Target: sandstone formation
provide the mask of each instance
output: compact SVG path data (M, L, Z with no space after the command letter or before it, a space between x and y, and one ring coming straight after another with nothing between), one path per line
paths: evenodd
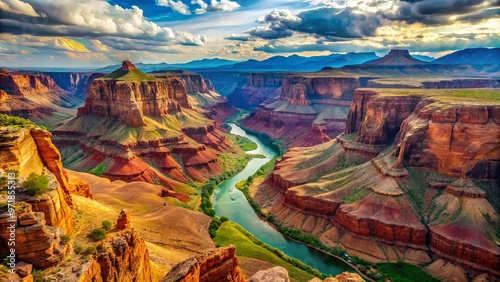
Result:
M395 261L402 258L411 263L427 263L440 259L460 265L473 276L485 272L498 277L500 248L494 231L497 226L498 214L487 193L495 193L495 180L499 178L500 138L499 106L495 99L490 99L488 95L498 95L498 90L434 90L357 89L349 111L344 134L329 142L309 148L293 148L277 162L275 169L252 195L263 209L284 225L314 235L327 245L333 246L339 244L351 254L373 261ZM467 91L468 96L461 96L462 91ZM481 186L475 183L482 180ZM491 187L486 190L479 187Z
M236 256L236 250L233 245L213 250L198 256L192 257L176 265L162 280L164 282L201 282L218 281L241 282L245 281L243 274L238 266L238 260Z
M242 125L248 129L264 133L283 142L286 147L301 146L310 146L326 142L343 132L350 102L355 89L359 87L359 82L357 78L343 77L332 77L289 75L284 79L280 97L270 103L261 105L248 117L242 121Z
M345 272L338 275L333 278L326 278L325 280L321 280L317 278L311 280L308 282L362 282L366 280L362 279L358 274L349 272Z
M261 270L257 272L250 278L249 282L289 282L290 280L289 275L288 277L288 272L285 268L277 266L266 270Z
M101 250L92 258L90 262L85 265L79 278L73 281L85 282L104 281L108 282L131 281L156 281L153 275L150 261L149 252L143 239L132 229L117 233L111 238L107 239L102 245Z
M17 203L16 214L17 217L15 230L16 246L15 245L17 261L22 261L27 262L33 265L37 268L44 268L55 265L63 259L68 250L68 245L64 244L59 240L64 233L62 229L55 226L51 226L46 222L44 212L35 212L29 204L21 203ZM2 248L2 253L8 250L7 243L10 236L10 231L6 228L10 226L10 215L6 212L1 212L0 215L0 245Z
M123 209L118 216L116 225L118 229L126 229L130 227L130 215L128 211L129 210Z
M211 175L222 173L221 166L217 161L217 151L224 151L230 149L224 136L216 127L216 123L205 116L202 109L191 106L206 98L197 100L187 94L186 84L190 90L201 91L190 95L211 95L215 104L223 100L217 93L210 90L200 75L191 75L184 78L167 74L146 75L127 60L121 68L106 76L94 80L89 88L85 105L78 110L78 116L54 130L56 144L61 150L67 161L65 165L71 169L88 171L92 170L108 178L129 181L135 180L161 183L170 188L174 188L188 181L188 176L198 181L204 181ZM81 154L74 153L82 150Z
M53 92L60 93L64 91L55 83L53 79L48 76L40 74L13 74L5 72L0 72L0 89L4 90L7 93L14 96L19 96L27 98L33 98L33 96L40 93Z

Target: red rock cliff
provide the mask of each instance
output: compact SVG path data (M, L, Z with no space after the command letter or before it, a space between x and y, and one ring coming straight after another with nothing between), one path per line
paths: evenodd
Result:
M161 281L164 282L202 282L217 281L240 282L244 282L245 280L243 274L238 266L238 260L236 256L236 250L234 246L227 246L229 247L219 248L196 257L192 257L176 265Z
M0 88L6 92L11 95L18 96L26 97L28 98L34 95L47 92L61 92L63 91L55 82L51 77L45 75L39 74L12 74L5 72L0 72Z

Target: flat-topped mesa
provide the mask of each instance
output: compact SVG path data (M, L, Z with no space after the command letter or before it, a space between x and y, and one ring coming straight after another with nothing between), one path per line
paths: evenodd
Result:
M87 115L95 115L107 117L117 117L122 123L134 127L145 126L144 116L150 116L159 117L180 111L184 108L191 108L188 99L186 89L180 78L176 77L158 78L145 74L128 61L124 61L122 67L107 75L99 79L95 79L89 87L87 97L84 106L78 109L78 116Z
M24 97L28 98L38 94L49 92L58 93L64 92L55 82L52 78L46 75L40 74L14 74L6 72L0 72L0 89L5 91L10 95Z
M382 58L371 61L364 63L367 65L389 65L393 66L400 65L412 65L425 64L425 62L414 58L411 56L408 50L391 50L388 54L383 57Z

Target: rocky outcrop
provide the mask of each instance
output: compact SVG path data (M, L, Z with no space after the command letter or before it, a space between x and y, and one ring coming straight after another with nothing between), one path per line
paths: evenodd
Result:
M116 225L118 229L126 229L130 227L130 215L128 211L129 210L123 209L118 216Z
M182 83L179 79L172 78L156 81L123 81L107 79L98 79L93 82L89 88L84 107L78 109L78 116L89 115L94 115L111 118L115 117L119 118L120 122L129 126L137 127L145 125L144 116L148 116L159 117L180 111L183 108L192 108L189 104L186 91Z
M361 282L365 281L363 278L356 273L346 272L344 272L334 277L324 279L326 280L321 280L317 278L313 279L307 282Z
M398 162L401 166L404 162L411 166L430 168L435 171L457 177L465 176L478 179L498 179L500 175L500 124L498 116L500 105L476 105L449 103L438 101L434 102L426 100L419 103L414 113L406 119L401 126L400 133L396 141L397 147L395 155L399 156Z
M301 146L311 146L329 141L344 130L348 109L353 92L359 85L358 78L336 77L322 77L289 75L284 79L280 97L269 103L261 105L242 121L242 125L248 129L264 133L275 139L280 139L286 147Z
M263 270L261 270L257 272L250 278L249 282L289 282L290 280L288 273L288 272L285 268L277 266L269 269Z
M42 93L50 92L59 93L64 92L54 81L51 77L41 74L13 74L5 72L0 72L0 89L11 95L15 96L19 96L27 98L31 98L35 95Z
M233 245L213 250L198 256L192 257L176 265L161 281L164 282L197 282L220 281L241 282L245 281L243 274L238 266L238 260L236 256L236 250Z
M8 247L7 244L11 235L10 229L12 225L11 219L9 213L4 211L0 213L0 244L3 254L12 247L15 248L16 261L22 261L27 262L38 268L44 268L55 265L63 259L68 250L68 245L61 242L60 238L65 233L62 229L55 226L51 226L46 220L44 212L38 211L33 211L31 205L22 202L16 203L16 218L14 223L15 229L13 229L15 234L15 246Z
M153 275L150 261L149 252L143 239L132 229L120 232L103 242L98 253L94 256L90 262L85 264L78 282L108 281L112 282L127 281L157 281Z

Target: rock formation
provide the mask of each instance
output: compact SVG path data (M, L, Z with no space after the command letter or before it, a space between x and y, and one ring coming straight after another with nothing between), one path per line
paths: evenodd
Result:
M192 257L176 265L172 269L161 281L164 282L201 282L218 281L241 282L245 281L243 274L238 266L238 260L236 256L236 250L234 246L228 246L210 251L198 256Z
M236 87L232 93L228 97L231 104L237 107L245 109L252 109L261 104L262 103L269 102L280 96L282 86L285 74L281 73L250 73L244 85Z
M250 278L249 282L289 282L290 280L288 273L288 272L285 268L281 267L274 267L272 268L258 271Z
M118 229L126 229L130 227L130 215L128 211L129 210L123 209L118 216L116 225Z
M67 91L71 93L77 97L81 99L85 99L89 87L94 80L101 77L105 75L104 73L89 73L67 72L48 72L43 74L51 77L55 81L58 86Z
M144 241L132 228L118 233L112 237L103 242L99 252L89 262L85 264L78 280L80 282L106 281L112 281L116 282L121 281L156 281L153 274L150 262L149 252Z
M370 65L406 65L425 64L425 62L414 58L410 55L408 50L391 50L388 54L381 58L365 63L365 64Z
M410 263L427 263L440 259L458 264L473 275L485 272L498 277L499 249L495 232L498 215L487 193L497 193L494 181L499 178L498 169L500 135L499 106L494 97L499 90L439 90L357 89L349 111L344 134L329 142L309 148L293 148L277 162L275 169L259 187L253 196L263 209L284 225L318 237L324 244L332 246L339 244L351 254L373 261L394 261L402 258ZM462 91L468 91L468 96L461 96ZM476 181L483 181L479 187Z
M124 62L121 68L106 76L94 80L89 88L85 105L78 110L78 116L54 130L56 144L66 157L73 156L66 164L69 169L95 171L108 178L129 181L157 181L171 188L179 187L179 182L187 182L189 176L199 181L204 181L211 175L222 173L221 167L217 162L217 151L224 151L230 149L224 136L216 128L216 123L203 115L202 110L192 106L183 79L178 76L159 74L154 76L145 74L129 62ZM194 75L189 77L189 87L194 90L207 91L217 97L206 85L202 77ZM80 156L72 155L76 150L84 150ZM203 96L208 93L197 93Z
M0 89L4 90L7 93L14 96L19 96L27 98L33 98L33 94L34 95L41 93L51 92L60 93L64 91L55 83L53 79L48 76L40 74L13 74L5 72L0 72Z
M251 130L261 132L280 140L288 147L299 146L310 146L326 142L343 132L350 102L355 89L359 87L359 82L357 78L341 77L325 77L290 75L284 79L280 97L272 102L258 107L251 115L242 121L243 126Z

